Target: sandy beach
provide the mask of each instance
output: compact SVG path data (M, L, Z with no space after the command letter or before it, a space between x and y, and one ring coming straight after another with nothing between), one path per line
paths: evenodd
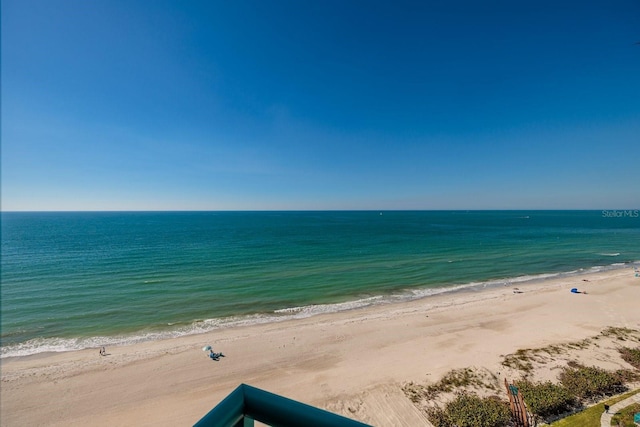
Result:
M1 366L1 426L44 425L62 426L192 425L242 382L378 426L428 424L400 390L403 383L436 381L449 370L471 366L492 371L500 376L511 375L501 364L504 356L523 348L534 348L584 339L598 334L607 327L622 327L640 330L640 278L635 277L632 267L612 271L518 285L475 291L457 292L400 304L392 304L283 322L219 330L206 334L120 347L108 347L106 356L99 356L99 349L4 359ZM588 353L581 355L581 362L611 368L628 366L614 356ZM216 362L209 359L201 347L209 344L226 356ZM575 287L587 293L574 294L569 291ZM539 375L553 377L553 370Z

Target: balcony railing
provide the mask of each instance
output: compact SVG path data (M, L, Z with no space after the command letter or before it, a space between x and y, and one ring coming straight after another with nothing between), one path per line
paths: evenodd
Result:
M371 427L366 424L290 399L244 384L238 387L214 408L195 424L195 427L254 427L254 420L273 427Z

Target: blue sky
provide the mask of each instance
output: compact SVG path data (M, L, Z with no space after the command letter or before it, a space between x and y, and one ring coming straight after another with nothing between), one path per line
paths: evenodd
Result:
M323 1L2 0L2 210L482 209L640 209L640 43L640 3L636 0L606 2L522 1Z

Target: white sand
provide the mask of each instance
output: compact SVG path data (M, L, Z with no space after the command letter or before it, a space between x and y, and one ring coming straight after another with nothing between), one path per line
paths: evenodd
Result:
M411 418L399 386L406 381L435 381L451 369L474 366L500 373L502 356L523 348L534 348L592 337L607 327L640 328L640 280L628 269L517 286L523 293L514 293L512 287L431 297L408 303L381 306L278 323L233 328L200 335L128 346L107 348L108 356L100 357L98 349L2 360L0 422L2 426L44 425L95 426L154 425L168 426L192 425L242 382L313 405L334 410L375 425L409 425L419 418ZM201 348L209 343L226 355L217 362L210 360ZM568 291L574 286L588 294L573 294ZM606 359L606 363L622 366L616 359Z

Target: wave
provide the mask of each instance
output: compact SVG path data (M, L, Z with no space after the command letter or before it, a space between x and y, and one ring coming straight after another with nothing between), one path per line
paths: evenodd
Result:
M604 266L597 266L564 272L520 276L486 281L444 286L404 290L394 294L370 296L350 301L328 304L318 304L280 309L267 313L199 320L180 326L167 324L171 328L163 331L142 331L133 335L99 336L84 338L37 338L24 342L0 347L0 358L19 357L51 352L64 352L112 346L126 345L206 333L217 329L277 322L311 317L315 315L347 311L371 306L410 301L448 293L455 293L465 291L480 291L485 289L527 283L542 282L556 278L569 277L625 268L630 266L636 269L640 268L640 261L625 263L616 263Z
M371 297L339 303L314 305L288 308L275 310L274 313L279 314L290 315L299 318L310 317L319 314L350 310L368 306L381 302L385 298L382 296L375 296Z
M620 255L620 253L599 253L598 255L602 256L615 257Z

